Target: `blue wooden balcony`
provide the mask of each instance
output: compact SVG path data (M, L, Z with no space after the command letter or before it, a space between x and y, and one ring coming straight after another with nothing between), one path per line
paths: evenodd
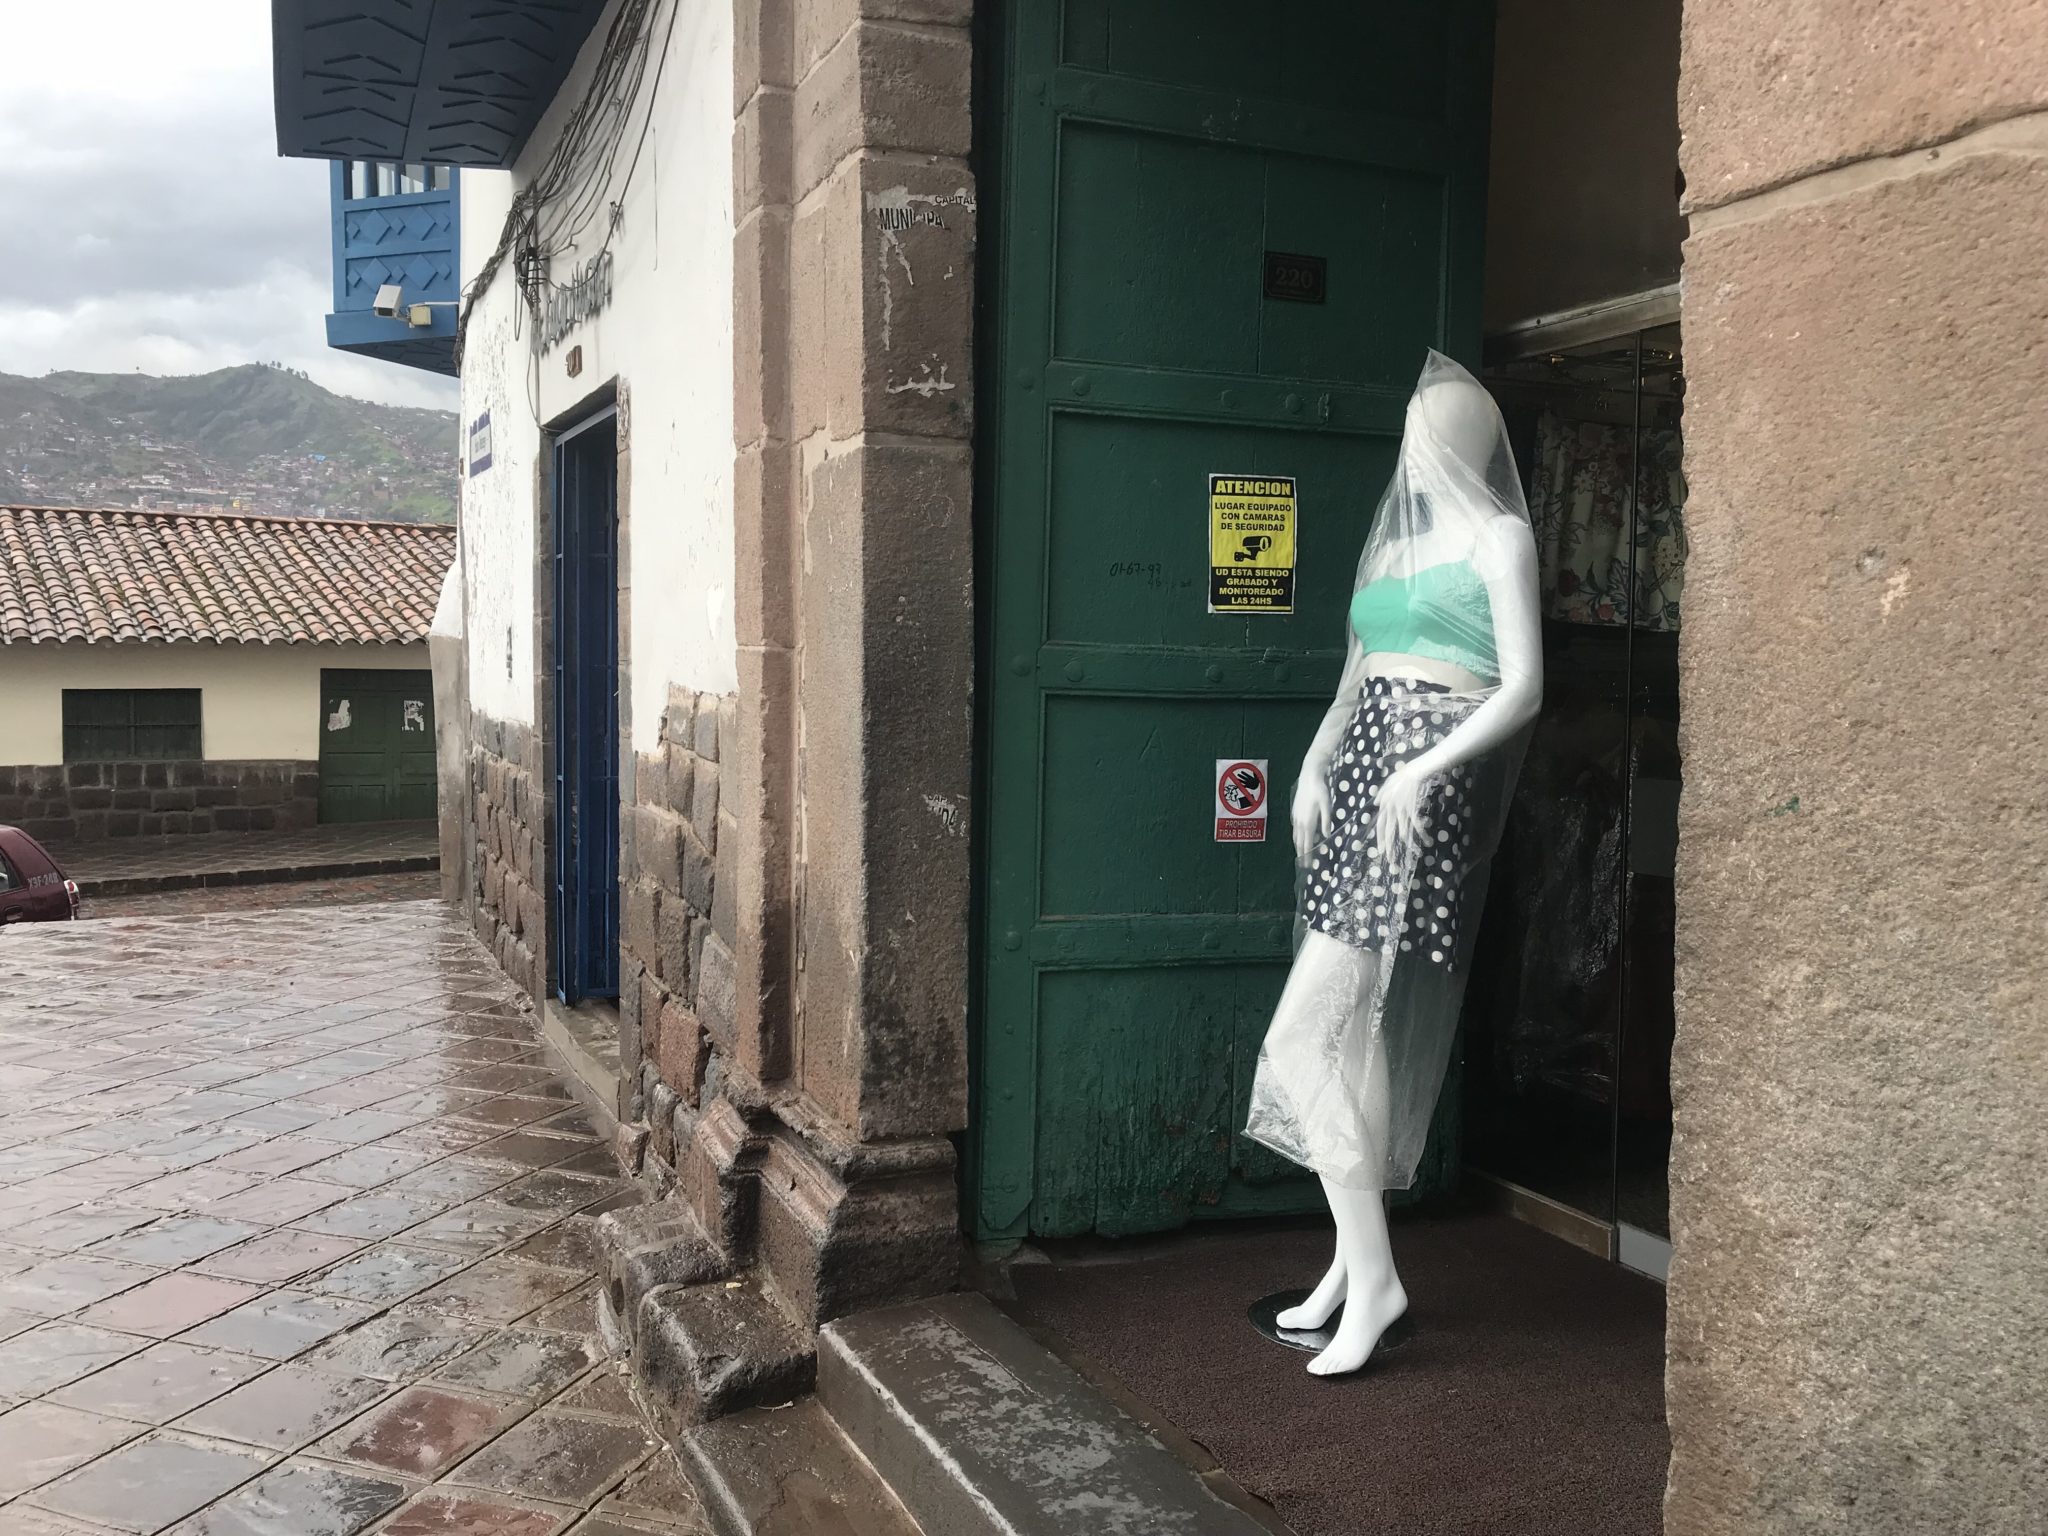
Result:
M456 375L455 336L460 286L458 173L451 167L353 159L331 163L334 307L325 320L329 346L451 376ZM379 290L397 288L397 314L389 316L375 313Z

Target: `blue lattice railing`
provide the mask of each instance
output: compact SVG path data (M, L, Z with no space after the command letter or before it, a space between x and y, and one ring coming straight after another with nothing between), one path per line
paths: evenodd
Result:
M331 182L333 227L334 309L326 319L329 346L450 375L455 374L454 336L460 281L459 236L459 176L451 167L360 161L332 161ZM401 308L395 316L378 315L373 308L380 290L396 285Z

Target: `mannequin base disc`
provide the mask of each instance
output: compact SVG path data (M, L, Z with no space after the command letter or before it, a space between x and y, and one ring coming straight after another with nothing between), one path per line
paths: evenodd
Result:
M1339 1305L1323 1328L1315 1330L1282 1329L1276 1322L1278 1312L1305 1302L1312 1293L1306 1289L1293 1289L1270 1294L1252 1303L1247 1314L1254 1327L1265 1337L1290 1348L1311 1353L1320 1353L1330 1345L1343 1315L1343 1305ZM1389 1326L1374 1349L1374 1357L1397 1349L1412 1337L1414 1329L1410 1316L1404 1315Z

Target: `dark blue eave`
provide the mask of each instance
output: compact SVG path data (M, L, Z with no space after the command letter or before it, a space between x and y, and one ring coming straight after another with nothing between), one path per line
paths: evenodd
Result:
M332 313L326 316L327 342L330 347L451 376L459 376L455 358L456 313L452 307L436 307L432 326L415 329L401 320L363 311Z
M274 99L279 152L288 157L382 159L409 163L504 168L512 164L564 79L607 0L272 0Z

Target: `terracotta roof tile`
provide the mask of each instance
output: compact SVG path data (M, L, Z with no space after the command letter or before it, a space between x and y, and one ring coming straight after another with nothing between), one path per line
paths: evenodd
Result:
M453 527L236 514L0 506L0 643L160 641L389 643L424 640L457 542Z

